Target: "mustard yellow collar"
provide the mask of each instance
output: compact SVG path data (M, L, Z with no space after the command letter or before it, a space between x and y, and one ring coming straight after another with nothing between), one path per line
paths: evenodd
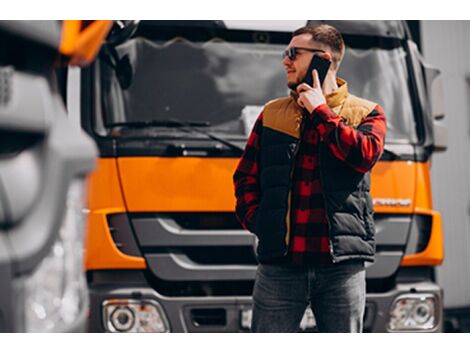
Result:
M338 89L326 95L325 97L327 105L332 109L342 105L346 99L348 95L348 85L346 81L338 77L336 80L337 81ZM290 95L294 100L297 105L297 100L299 96L296 91L292 90Z
M336 81L337 81L338 89L326 95L325 98L328 106L332 109L342 105L346 99L348 95L348 85L346 81L340 78L337 78Z

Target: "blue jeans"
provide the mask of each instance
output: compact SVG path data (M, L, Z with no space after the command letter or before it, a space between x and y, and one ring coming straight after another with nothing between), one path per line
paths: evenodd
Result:
M286 264L260 264L257 270L253 295L254 304L251 332L298 332L300 323L309 302L316 320L319 332L362 332L366 293L365 267L363 262L351 262L337 264L326 267L305 267Z

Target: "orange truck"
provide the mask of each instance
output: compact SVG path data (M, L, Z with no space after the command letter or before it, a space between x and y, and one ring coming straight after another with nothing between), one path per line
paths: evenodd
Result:
M69 86L76 87L69 98L81 120L82 126L97 143L99 154L96 170L89 179L88 203L89 213L86 246L86 267L90 299L89 332L247 332L251 323L251 296L256 268L254 235L242 229L235 219L232 176L254 121L267 101L288 94L280 54L290 40L291 32L308 21L119 21L95 62L88 68L69 73ZM329 21L343 33L347 48L339 76L350 82L352 93L381 104L386 111L388 130L384 155L372 172L372 195L374 202L377 247L376 262L367 267L367 299L364 329L368 332L438 332L443 330L442 288L435 281L435 269L443 260L443 239L441 217L432 207L430 162L433 152L446 149L446 130L442 123L442 85L438 70L426 65L404 21ZM304 331L315 331L315 318L308 308L300 326Z

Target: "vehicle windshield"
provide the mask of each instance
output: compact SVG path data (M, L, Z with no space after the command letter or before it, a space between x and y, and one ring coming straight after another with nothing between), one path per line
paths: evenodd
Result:
M115 70L109 62L100 59L101 94L104 122L107 126L129 122L160 120L174 120L210 123L204 130L221 134L228 138L246 138L265 103L273 99L288 95L285 73L282 65L281 54L287 44L277 44L256 40L258 34L253 31L252 42L229 41L218 37L203 41L199 41L177 36L169 40L151 40L141 37L130 39L116 48L120 60L128 56L131 72L126 79L124 70ZM348 48L338 76L347 80L351 93L381 104L386 113L388 128L387 143L415 143L417 139L409 91L404 49L399 47L392 49L369 48L365 49Z

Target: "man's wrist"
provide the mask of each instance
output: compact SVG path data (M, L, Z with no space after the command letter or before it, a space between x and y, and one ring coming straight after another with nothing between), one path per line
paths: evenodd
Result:
M328 119L328 112L332 112L326 103L324 103L315 107L311 113L312 117L319 116L323 121L327 121Z
M337 126L342 119L332 111L326 103L318 106L314 109L311 115L312 119L317 122L316 127L317 131L319 132L321 136L325 136L329 134L333 129L337 127Z

